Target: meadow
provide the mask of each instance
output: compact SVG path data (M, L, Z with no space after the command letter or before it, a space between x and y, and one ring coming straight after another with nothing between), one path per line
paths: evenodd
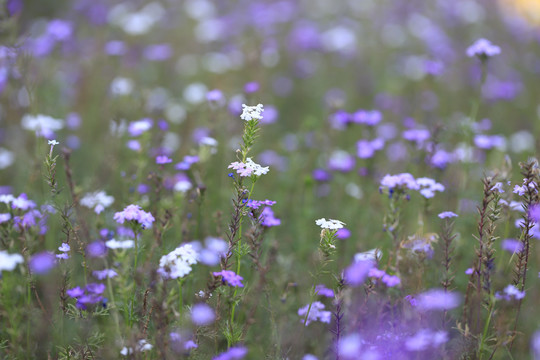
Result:
M540 173L537 158L540 123L540 3L536 0L215 0L27 0L0 0L0 359L217 359L327 360L540 359L540 247Z

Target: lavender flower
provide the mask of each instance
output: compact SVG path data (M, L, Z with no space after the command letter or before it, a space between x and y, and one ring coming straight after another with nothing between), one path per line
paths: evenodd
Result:
M315 291L317 294L318 295L330 298L332 298L336 295L334 295L334 291L331 289L325 288L327 287L323 284L320 284L315 287Z
M122 212L117 212L114 216L114 220L121 224L123 224L126 220L136 222L143 226L143 228L147 228L152 226L152 224L155 220L151 213L143 211L140 206L131 204L127 206Z
M238 275L234 272L229 270L223 270L219 272L213 272L214 277L215 276L221 276L222 278L223 283L224 283L232 287L244 287L244 286L241 281L244 280L242 276Z
M156 157L156 164L162 165L164 164L171 163L172 161L172 159L171 159L165 155L161 155Z
M111 269L102 269L104 270L99 270L93 271L93 276L99 280L103 280L107 278L113 278L119 275L117 273L115 270Z
M523 244L519 240L513 239L504 239L501 243L501 247L502 249L511 253L516 253L520 252L523 248Z
M459 295L453 292L448 292L442 289L432 289L420 294L416 297L417 303L417 307L422 310L428 311L429 310L447 310L452 309L458 306L460 302L460 298Z
M325 311L325 306L321 302L317 301L312 303L310 308L309 304L303 307L298 310L298 315L304 319L307 313L307 321L305 323L306 326L310 324L313 321L319 321L325 323L330 323L331 319L331 311ZM309 315L308 313L309 308Z
M29 261L29 267L32 272L41 275L46 274L52 270L56 265L56 257L51 253L46 251L33 255Z
M229 165L228 168L233 168L231 169L236 170L239 175L243 177L254 175L256 176L260 176L268 173L270 167L263 167L257 163L253 162L251 158L247 158L245 163L241 162L234 162Z
M368 274L374 265L374 261L370 260L361 260L353 262L345 271L344 274L345 282L351 286L357 286L362 285Z
M262 226L269 227L277 226L281 225L281 220L275 217L273 210L269 207L265 207L261 213L259 220Z
M495 298L498 299L503 299L507 301L516 300L520 300L524 298L525 296L525 291L521 291L517 289L517 287L511 284L507 286L506 286L504 290L504 293L496 292L495 294Z
M80 201L81 205L89 208L94 209L95 213L100 214L103 210L111 205L114 201L114 197L108 195L103 191L99 191L92 193L87 193Z
M238 346L234 347L230 347L227 351L216 356L211 360L235 360L244 358L247 354L248 353L248 349L244 347Z
M198 326L205 326L210 324L214 322L215 318L215 313L213 309L208 305L203 303L199 303L194 305L191 310L191 319L194 324Z
M422 329L411 337L407 338L405 341L405 346L407 350L412 351L422 351L426 350L430 348L435 348L448 341L448 335L446 331L434 331L427 329Z
M450 211L446 211L438 214L438 217L442 219L447 218L457 217L458 215Z
M501 50L498 46L494 45L488 40L482 38L477 40L468 48L466 52L468 57L478 57L481 59L486 59L495 55L500 54Z

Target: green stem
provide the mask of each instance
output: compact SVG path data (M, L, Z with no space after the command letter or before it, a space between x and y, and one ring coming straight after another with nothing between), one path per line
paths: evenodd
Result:
M479 357L479 360L481 360L483 356L483 349L485 340L487 337L487 335L492 317L494 312L494 301L490 299L490 312L485 324L484 329L479 347L477 356Z
M179 316L181 322L183 307L183 284L184 280L183 278L178 281L179 299L179 306L178 311L179 309Z

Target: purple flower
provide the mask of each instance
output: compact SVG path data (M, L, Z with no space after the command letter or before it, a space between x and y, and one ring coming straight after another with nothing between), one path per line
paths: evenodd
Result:
M11 214L7 213L1 213L0 216L0 223L6 222L10 220L11 218Z
M119 56L124 55L127 51L127 47L125 43L123 41L113 40L114 41L109 41L105 46L105 51L108 55L113 56Z
M104 242L103 241L97 240L87 245L86 249L86 253L91 257L103 257L107 252L107 248Z
M349 229L345 228L340 228L342 229L338 229L335 235L337 239L344 240L350 237L351 235L351 233Z
M100 283L90 283L86 285L86 289L87 293L92 294L98 295L103 293L105 290L105 285Z
M222 104L224 101L224 97L223 92L217 89L215 89L210 91L206 94L206 97L207 101L215 103Z
M315 181L322 182L326 182L330 181L332 177L331 173L323 169L319 168L318 168L314 170L313 169L312 176Z
M114 216L114 220L121 224L123 224L126 220L136 222L143 226L145 228L151 227L155 219L150 212L146 212L142 210L140 206L132 204L127 206L124 210L120 212L116 212Z
M168 59L172 56L173 52L172 47L168 44L153 44L155 45L150 45L145 48L143 54L146 59L150 61L164 61Z
M47 30L48 35L52 36L56 41L64 41L69 39L72 33L72 26L70 22L64 20L56 19L49 22Z
M218 355L213 358L213 360L235 360L244 358L247 354L248 353L248 349L244 347L238 346L229 348L226 352L225 352Z
M116 271L111 269L102 269L104 270L99 270L93 271L93 276L99 280L103 280L103 279L116 277L118 275Z
M234 272L229 270L223 270L220 272L213 272L214 277L215 276L222 276L222 281L226 284L233 287L244 287L244 285L240 282L244 279L243 278L242 276L238 275Z
M244 85L244 91L248 94L253 93L258 91L260 87L258 82L249 82Z
M139 151L143 148L138 140L130 140L128 141L127 141L126 145L128 148L129 149L133 151Z
M516 253L520 252L523 248L523 244L518 240L514 239L506 239L501 242L501 247L502 249L511 253Z
M479 134L474 137L474 142L475 146L481 149L488 150L493 148L497 148L503 150L506 146L506 140L503 136L499 135L489 135Z
M161 165L165 164L173 162L172 161L172 159L171 159L165 155L161 155L156 157L156 164L160 164Z
M529 217L535 222L540 223L540 205L538 204L534 204L536 205L532 205L529 209Z
M495 298L498 299L503 299L507 301L516 300L520 300L524 298L525 296L525 291L522 291L518 290L516 286L510 284L504 289L504 293L502 294L498 292L495 293Z
M379 111L375 110L367 111L369 110L359 110L353 114L352 117L352 122L359 124L364 124L370 126L374 126L378 124L382 119L382 115Z
M446 211L438 214L438 217L442 219L447 218L457 217L458 215L450 211Z
M183 158L183 161L175 165L175 169L180 170L184 170L182 171L188 170L190 169L192 164L199 162L199 160L200 160L198 156L190 156L188 155Z
M393 287L399 285L401 282L400 278L398 276L385 274L382 278L382 282L386 284L389 287Z
M308 325L313 321L319 321L325 323L330 323L331 319L331 311L325 311L325 306L321 302L317 301L311 304L311 307L309 304L303 307L298 310L298 314L302 319L303 323L305 318L307 314L307 319L305 323L306 327ZM308 312L309 309L309 314Z
M407 338L405 341L405 346L407 350L412 351L422 351L426 350L431 347L435 348L448 341L448 335L446 331L439 331L435 332L431 330L427 329L422 329L411 337Z
M84 290L77 286L77 287L67 290L66 293L69 296L73 298L77 298L82 296L83 294L84 296Z
M370 260L365 261L361 260L360 261L356 261L352 263L349 267L345 269L344 276L346 283L352 286L358 286L362 284L368 275L369 271L374 266L374 262Z
M59 251L64 252L68 252L70 251L70 247L69 244L65 243L61 243L63 244L58 248Z
M328 162L328 168L333 171L348 172L352 170L355 166L355 162L354 157L345 151L339 150L332 153Z
M406 140L413 142L415 142L418 148L421 148L423 145L430 137L431 136L429 130L425 129L409 129L411 130L407 130L402 133L402 137Z
M203 303L199 303L194 305L191 310L191 319L194 324L198 326L203 326L208 325L214 322L215 318L215 313L213 309L208 305Z
M29 262L29 267L32 272L38 274L46 274L55 267L56 263L56 259L55 255L49 252L45 251L32 256Z
M334 291L331 289L325 288L327 287L323 284L320 284L315 287L315 292L318 294L316 295L332 298L336 295L334 295Z
M466 52L468 57L472 57L476 56L482 59L486 59L495 55L500 54L501 50L498 46L494 45L488 40L481 38L476 41L468 48Z
M468 275L472 275L474 271L474 269L472 268L468 268L467 270L466 268L465 274Z
M265 207L262 212L259 218L259 220L262 226L269 227L277 226L281 225L281 220L275 217L274 214L273 210L269 207Z
M442 289L432 289L420 294L416 297L417 303L417 307L422 310L428 311L429 310L447 310L452 309L458 306L460 302L460 297L457 293L451 292L446 291Z

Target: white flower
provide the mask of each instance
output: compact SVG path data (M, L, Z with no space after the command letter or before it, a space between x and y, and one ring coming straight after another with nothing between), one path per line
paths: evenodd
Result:
M261 120L263 118L261 114L264 111L262 103L255 106L248 106L244 104L242 104L243 112L240 116L240 118L246 121L249 121L253 119Z
M22 117L21 123L22 127L27 130L35 131L38 136L49 137L53 135L54 131L58 131L64 127L64 121L62 120L53 118L49 116L40 114L36 115L31 115L27 114Z
M181 180L176 183L175 184L173 190L179 192L184 193L191 189L192 187L192 183L186 180Z
M142 340L139 340L137 349L139 350L137 351L143 352L149 350L151 350L153 347L154 346L147 342L148 341L144 339L140 339Z
M48 145L50 145L54 146L59 144L59 142L55 140L48 140Z
M260 165L254 162L253 162L251 158L247 158L246 161L246 166L252 169L252 172L257 176L259 176L263 174L267 174L269 170L269 167L263 167Z
M9 271L13 271L18 263L23 263L24 261L23 257L19 254L10 254L6 251L0 251L0 273L5 270Z
M117 77L115 78L114 78L110 85L110 90L112 95L115 96L119 96L128 95L133 91L134 87L134 83L132 79L121 77Z
M14 160L14 156L13 152L3 148L0 148L0 169L4 169L8 167L13 164Z
M159 264L158 272L165 278L175 279L184 277L192 271L191 265L198 263L198 254L191 244L186 244L176 248L175 250L161 257Z
M126 249L133 248L134 246L134 242L135 241L131 240L118 241L114 239L111 239L105 243L106 247L107 247L111 249Z
M332 219L326 220L325 218L321 218L321 219L316 220L316 224L320 226L321 228L326 229L335 230L343 228L343 224L344 226L346 224L341 221Z
M114 201L114 197L108 195L103 191L98 191L93 193L88 193L80 200L80 204L84 206L89 208L93 208L97 214L101 213L105 208L110 206Z

